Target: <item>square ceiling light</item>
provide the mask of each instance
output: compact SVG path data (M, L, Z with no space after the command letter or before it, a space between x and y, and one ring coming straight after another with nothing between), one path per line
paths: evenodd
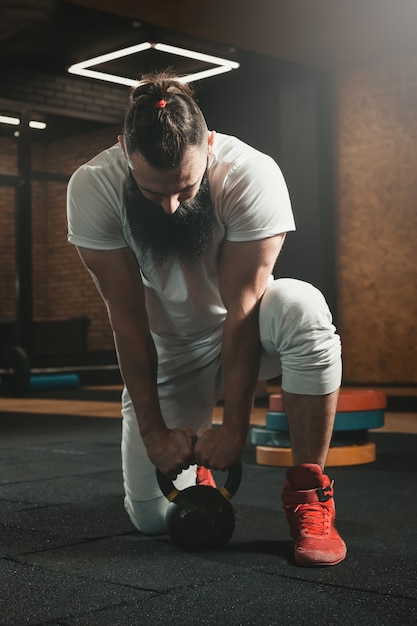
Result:
M92 58L72 65L68 68L68 72L82 76L133 87L141 81L121 74L128 73L125 66L110 72L102 71L102 66L107 64L110 71L112 64L119 59L131 58L135 55L149 51L171 55L192 60L200 65L198 70L184 73L178 71L179 81L184 82L190 82L206 78L230 71L239 67L239 63L234 61L163 43L154 43L146 41L136 45L131 46ZM100 66L100 70L90 68ZM137 68L132 73L136 73Z

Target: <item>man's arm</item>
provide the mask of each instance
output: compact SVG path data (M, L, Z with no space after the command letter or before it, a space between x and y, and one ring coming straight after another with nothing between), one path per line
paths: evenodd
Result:
M157 356L155 346L150 332L145 305L144 288L136 260L130 249L126 248L110 251L99 251L82 248L78 248L79 255L92 276L107 308L110 323L112 328L121 374L130 394L137 418L141 435L151 461L167 476L174 479L179 472L193 461L192 430L187 428L175 429L167 429L160 408L157 387Z
M258 241L238 242L225 241L222 249L219 274L219 283L221 295L227 311L223 332L222 357L225 380L225 398L222 428L205 431L195 448L196 458L199 463L225 471L241 456L247 437L256 384L259 372L261 349L259 334L259 306L286 234L282 234Z

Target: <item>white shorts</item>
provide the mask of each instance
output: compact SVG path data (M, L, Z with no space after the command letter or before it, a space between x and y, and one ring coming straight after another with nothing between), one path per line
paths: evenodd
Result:
M262 299L259 315L260 336L262 347L262 353L259 380L267 380L282 374L282 388L289 393L312 395L324 395L332 392L340 386L342 369L340 339L332 322L331 314L322 294L310 284L292 279L277 279L269 285ZM156 534L166 532L165 517L168 502L161 493L156 480L155 468L148 458L140 436L137 421L129 395L125 388L122 398L123 427L122 432L122 459L125 495L125 507L134 525L145 534ZM174 377L158 386L162 414L168 427L189 426L198 433L211 426L213 408L222 389L221 354L204 367ZM195 467L182 472L175 483L180 489L195 484Z

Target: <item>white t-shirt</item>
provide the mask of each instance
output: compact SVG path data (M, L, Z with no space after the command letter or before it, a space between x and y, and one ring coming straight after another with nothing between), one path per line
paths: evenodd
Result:
M158 351L159 375L160 383L170 377L174 371L183 373L207 364L220 352L223 322L226 314L218 289L218 262L220 246L224 239L237 242L261 239L296 229L287 188L282 173L273 159L233 137L217 133L208 162L208 178L214 221L214 228L210 246L201 264L186 266L174 262L161 268L150 263L140 268L146 296L146 305L151 331ZM128 174L128 164L117 143L77 169L69 181L67 199L68 227L68 240L76 246L97 250L113 250L129 246L139 259L139 254L127 224L123 199L124 183Z

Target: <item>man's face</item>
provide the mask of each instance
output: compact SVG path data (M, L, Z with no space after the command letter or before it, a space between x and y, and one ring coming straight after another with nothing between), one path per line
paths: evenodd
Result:
M158 170L151 166L137 153L128 158L130 173L125 185L125 200L127 217L133 236L145 255L154 262L159 263L176 258L187 263L195 263L199 261L207 248L212 230L212 216L206 171L207 163L207 151L193 146L189 148L179 167L168 170Z
M180 205L194 198L198 191L204 174L206 170L208 154L204 146L191 146L186 152L182 161L178 167L168 170L158 170L147 163L140 154L136 153L129 156L128 160L131 173L139 189L146 199L160 206L169 215L174 214Z

